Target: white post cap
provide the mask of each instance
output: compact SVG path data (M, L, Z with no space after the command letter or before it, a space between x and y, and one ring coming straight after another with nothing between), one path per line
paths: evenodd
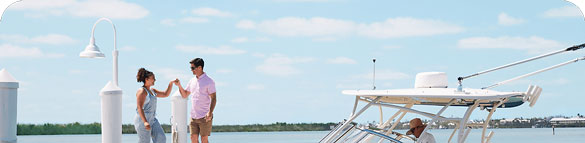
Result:
M4 69L0 70L0 87L9 88L18 88L19 86L18 81L13 78L13 76Z
M99 95L121 95L122 93L122 89L115 85L110 81L106 84L106 85L100 92L101 94Z
M185 100L188 98L183 98L179 91L175 91L170 97L171 97L171 101L181 100Z

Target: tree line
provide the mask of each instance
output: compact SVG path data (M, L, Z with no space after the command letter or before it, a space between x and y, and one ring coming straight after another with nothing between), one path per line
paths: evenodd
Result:
M293 123L278 122L270 124L262 124L240 125L214 125L212 129L213 132L257 132L280 131L323 131L330 130L332 126L336 126L336 123ZM77 122L73 123L65 124L17 124L17 135L48 135L71 134L101 134L101 124L99 123L82 124ZM122 134L135 134L136 132L133 124L123 124L122 127ZM165 124L160 125L166 133L171 133L171 125Z

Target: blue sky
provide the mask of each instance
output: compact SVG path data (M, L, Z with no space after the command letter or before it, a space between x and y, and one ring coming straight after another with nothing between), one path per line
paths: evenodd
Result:
M113 33L109 23L103 22L96 27L96 43L107 57L102 59L84 59L77 56L88 43L94 22L101 17L111 18L117 29L119 56L119 83L123 91L123 123L132 123L136 105L135 92L141 86L135 79L137 69L144 67L154 72L157 77L155 88L163 90L170 80L179 77L184 85L191 77L188 61L199 56L206 61L205 71L216 81L218 101L213 124L243 124L285 122L338 122L350 114L355 97L341 94L342 89L371 89L372 58L377 58L377 89L413 88L416 72L443 71L448 73L450 87L456 87L456 77L466 75L584 42L585 22L577 7L562 0L540 1L458 1L454 0L436 1L430 0L412 1L291 0L185 1L57 0L48 1L24 0L9 7L0 23L0 68L5 68L20 82L17 119L19 123L64 123L77 122L88 123L100 121L100 98L97 92L111 79L112 67ZM534 108L525 105L512 109L500 109L492 118L534 117L583 114L584 63L576 63L493 89L500 91L525 91L529 84L539 85L545 90ZM515 67L465 80L465 87L478 88L585 55L583 50L551 57ZM171 112L170 97L158 101L158 119L168 124ZM377 120L378 110L369 110L359 122ZM453 108L444 116L461 116L465 108ZM483 119L488 112L477 110L471 119ZM416 107L429 112L438 112L438 107ZM385 110L385 119L391 115L393 110Z

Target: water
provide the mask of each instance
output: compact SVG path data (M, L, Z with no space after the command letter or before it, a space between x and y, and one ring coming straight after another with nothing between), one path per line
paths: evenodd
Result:
M488 129L488 133L493 130L494 134L491 141L495 143L508 142L523 142L538 143L561 142L576 143L585 142L585 128L555 128L555 135L552 135L552 128L523 128L521 129ZM217 143L312 143L317 142L329 131L304 131L302 132L235 132L213 133L210 137L210 142ZM18 136L18 143L101 143L101 135L97 134L93 134L91 135L51 135L29 136ZM435 136L437 142L446 142L451 134L452 130L437 129L429 131ZM482 129L473 129L470 133L466 141L471 143L474 142L480 142ZM136 134L124 134L122 137L122 142L127 143L137 142L137 138ZM167 143L171 143L170 134L166 134L167 138ZM398 132L406 132L403 130L398 130ZM455 136L453 140L456 140Z

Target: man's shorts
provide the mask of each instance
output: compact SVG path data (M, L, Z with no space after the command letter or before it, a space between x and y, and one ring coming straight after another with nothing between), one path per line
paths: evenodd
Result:
M210 135L212 128L212 120L208 121L205 120L205 118L197 119L195 119L191 118L190 125L189 124L190 130L190 134L198 134L201 136L210 136Z

